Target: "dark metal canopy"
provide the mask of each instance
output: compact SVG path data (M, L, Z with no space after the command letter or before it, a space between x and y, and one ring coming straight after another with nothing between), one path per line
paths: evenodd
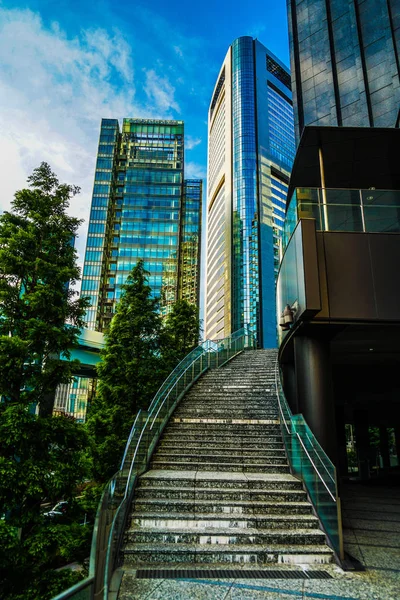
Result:
M400 128L334 127L306 126L303 131L295 159L289 185L288 200L292 196L294 188L301 187L321 187L321 178L319 152L321 148L325 177L325 187L329 188L366 189L371 188L400 190Z

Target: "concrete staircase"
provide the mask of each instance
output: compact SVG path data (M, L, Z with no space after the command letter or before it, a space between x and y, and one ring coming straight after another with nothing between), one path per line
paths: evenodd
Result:
M123 551L124 570L149 568L200 567L213 569L230 564L237 566L244 563L260 567L269 563L324 563L332 561L333 556L300 482L290 474L280 430L274 377L276 350L245 351L223 367L206 373L191 389L178 407L166 428L153 458L150 470L142 476L136 490L130 525Z

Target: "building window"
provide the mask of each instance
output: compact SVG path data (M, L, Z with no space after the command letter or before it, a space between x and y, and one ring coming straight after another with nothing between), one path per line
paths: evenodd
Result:
M275 76L284 85L291 91L291 78L289 74L274 60L270 56L266 55L266 62L267 70Z

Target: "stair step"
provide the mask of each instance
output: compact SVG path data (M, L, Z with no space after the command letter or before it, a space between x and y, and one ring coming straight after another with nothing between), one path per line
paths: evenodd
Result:
M135 498L139 502L145 498L157 498L167 500L173 499L190 500L235 500L258 501L263 502L285 500L291 500L298 501L305 500L306 494L304 490L281 489L271 490L260 490L254 489L248 490L229 488L207 488L199 489L180 487L169 488L146 487L142 488L138 488Z
M250 436L234 433L230 433L227 435L222 436L217 434L213 435L208 433L206 429L202 432L191 433L187 432L182 433L178 430L171 432L166 431L162 438L161 443L179 440L186 441L197 441L203 444L209 442L224 442L231 440L234 444L241 443L245 445L248 443L254 444L263 443L284 445L283 443L281 435Z
M318 546L306 544L294 546L273 544L261 547L254 545L232 545L227 548L217 544L196 545L192 544L165 544L167 545L139 543L123 549L124 562L128 565L150 563L175 563L179 562L192 563L251 563L256 564L279 563L294 564L298 563L319 564L332 562L333 554L327 546Z
M274 490L259 490L255 489L247 490L243 489L219 488L212 488L198 489L181 487L169 488L146 487L137 489L136 498L139 501L144 498L152 498L169 499L173 498L199 500L199 499L210 500L229 500L233 499L240 500L258 501L287 500L304 500L307 494L302 490L282 490L278 489Z
M183 527L184 528L170 528L165 530L152 528L132 528L128 530L127 535L128 545L137 543L166 544L190 544L203 545L214 544L227 546L244 544L253 545L280 544L299 545L320 545L325 543L325 535L318 529L275 529L265 530L255 529L251 530L238 528L230 529L205 528L203 529Z
M246 447L234 447L227 445L224 447L217 447L205 445L201 446L189 446L183 442L181 445L167 446L161 445L157 451L157 456L162 456L166 455L171 456L177 454L183 456L190 452L190 455L202 456L207 456L211 455L216 456L228 456L232 457L235 455L239 456L260 457L272 457L279 458L282 463L285 459L285 452L283 448L279 449L261 449L256 448L250 449Z
M318 521L315 516L308 514L304 515L298 514L273 515L269 514L251 515L235 515L229 516L217 515L213 513L198 513L191 515L187 513L168 513L162 516L158 513L150 511L146 513L133 513L131 519L131 528L137 528L139 527L163 529L176 528L179 521L179 527L187 527L201 529L206 528L215 528L233 529L240 528L244 529L248 528L253 529L276 529L274 528L299 529L318 529Z
M140 477L137 490L149 487L154 489L159 488L166 490L177 487L181 488L196 489L219 489L224 490L228 489L248 491L253 489L262 490L277 490L284 491L288 489L297 490L302 490L302 486L301 482L289 474L247 474L245 477L243 473L229 473L201 472L197 471L187 472L179 472L179 477L172 477L177 471L166 471L154 470ZM164 478L163 473L167 474ZM241 478L234 477L237 475Z
M253 464L285 464L285 454L281 452L276 454L272 451L268 453L259 452L255 450L251 453L245 452L241 452L239 448L234 452L228 452L221 450L214 454L209 453L208 448L203 449L192 453L180 453L178 454L165 451L160 449L155 454L153 458L153 463L160 461L164 462L169 459L171 460L175 459L175 455L178 456L181 462L215 462L219 463L228 462L247 462Z
M245 463L241 462L241 463L195 462L186 461L186 462L177 461L173 462L169 461L156 460L151 463L151 468L154 469L185 470L190 470L196 468L197 470L210 471L234 471L269 473L290 473L289 466L284 464L262 464L252 463L248 461Z
M255 501L225 500L206 500L164 499L152 499L137 499L134 504L134 510L135 514L149 511L150 510L156 511L161 514L173 512L199 514L208 513L230 515L257 515L266 513L279 515L294 514L312 514L312 507L310 503L306 501L296 501L291 498L289 500Z

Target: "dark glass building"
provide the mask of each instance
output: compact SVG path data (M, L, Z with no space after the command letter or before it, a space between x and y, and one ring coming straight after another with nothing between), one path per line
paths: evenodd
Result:
M106 329L122 290L122 286L138 260L143 258L146 269L150 272L149 280L154 296L160 297L160 309L163 315L167 314L172 304L179 298L184 298L199 306L199 283L202 189L202 180L184 180L184 125L182 121L170 121L135 119L124 119L121 133L117 119L102 119L82 283L82 294L90 296L92 305L88 313L87 327L101 331Z
M289 33L296 135L299 140L305 125L383 127L394 127L399 125L400 91L400 4L399 0L287 0L289 24Z
M246 324L256 333L259 345L266 347L276 347L275 278L279 263L279 240L284 222L288 181L295 151L295 146L290 76L288 69L258 41L250 37L241 37L234 41L228 51L216 82L209 110L208 135L207 283L206 300L206 337L213 339L222 338Z

